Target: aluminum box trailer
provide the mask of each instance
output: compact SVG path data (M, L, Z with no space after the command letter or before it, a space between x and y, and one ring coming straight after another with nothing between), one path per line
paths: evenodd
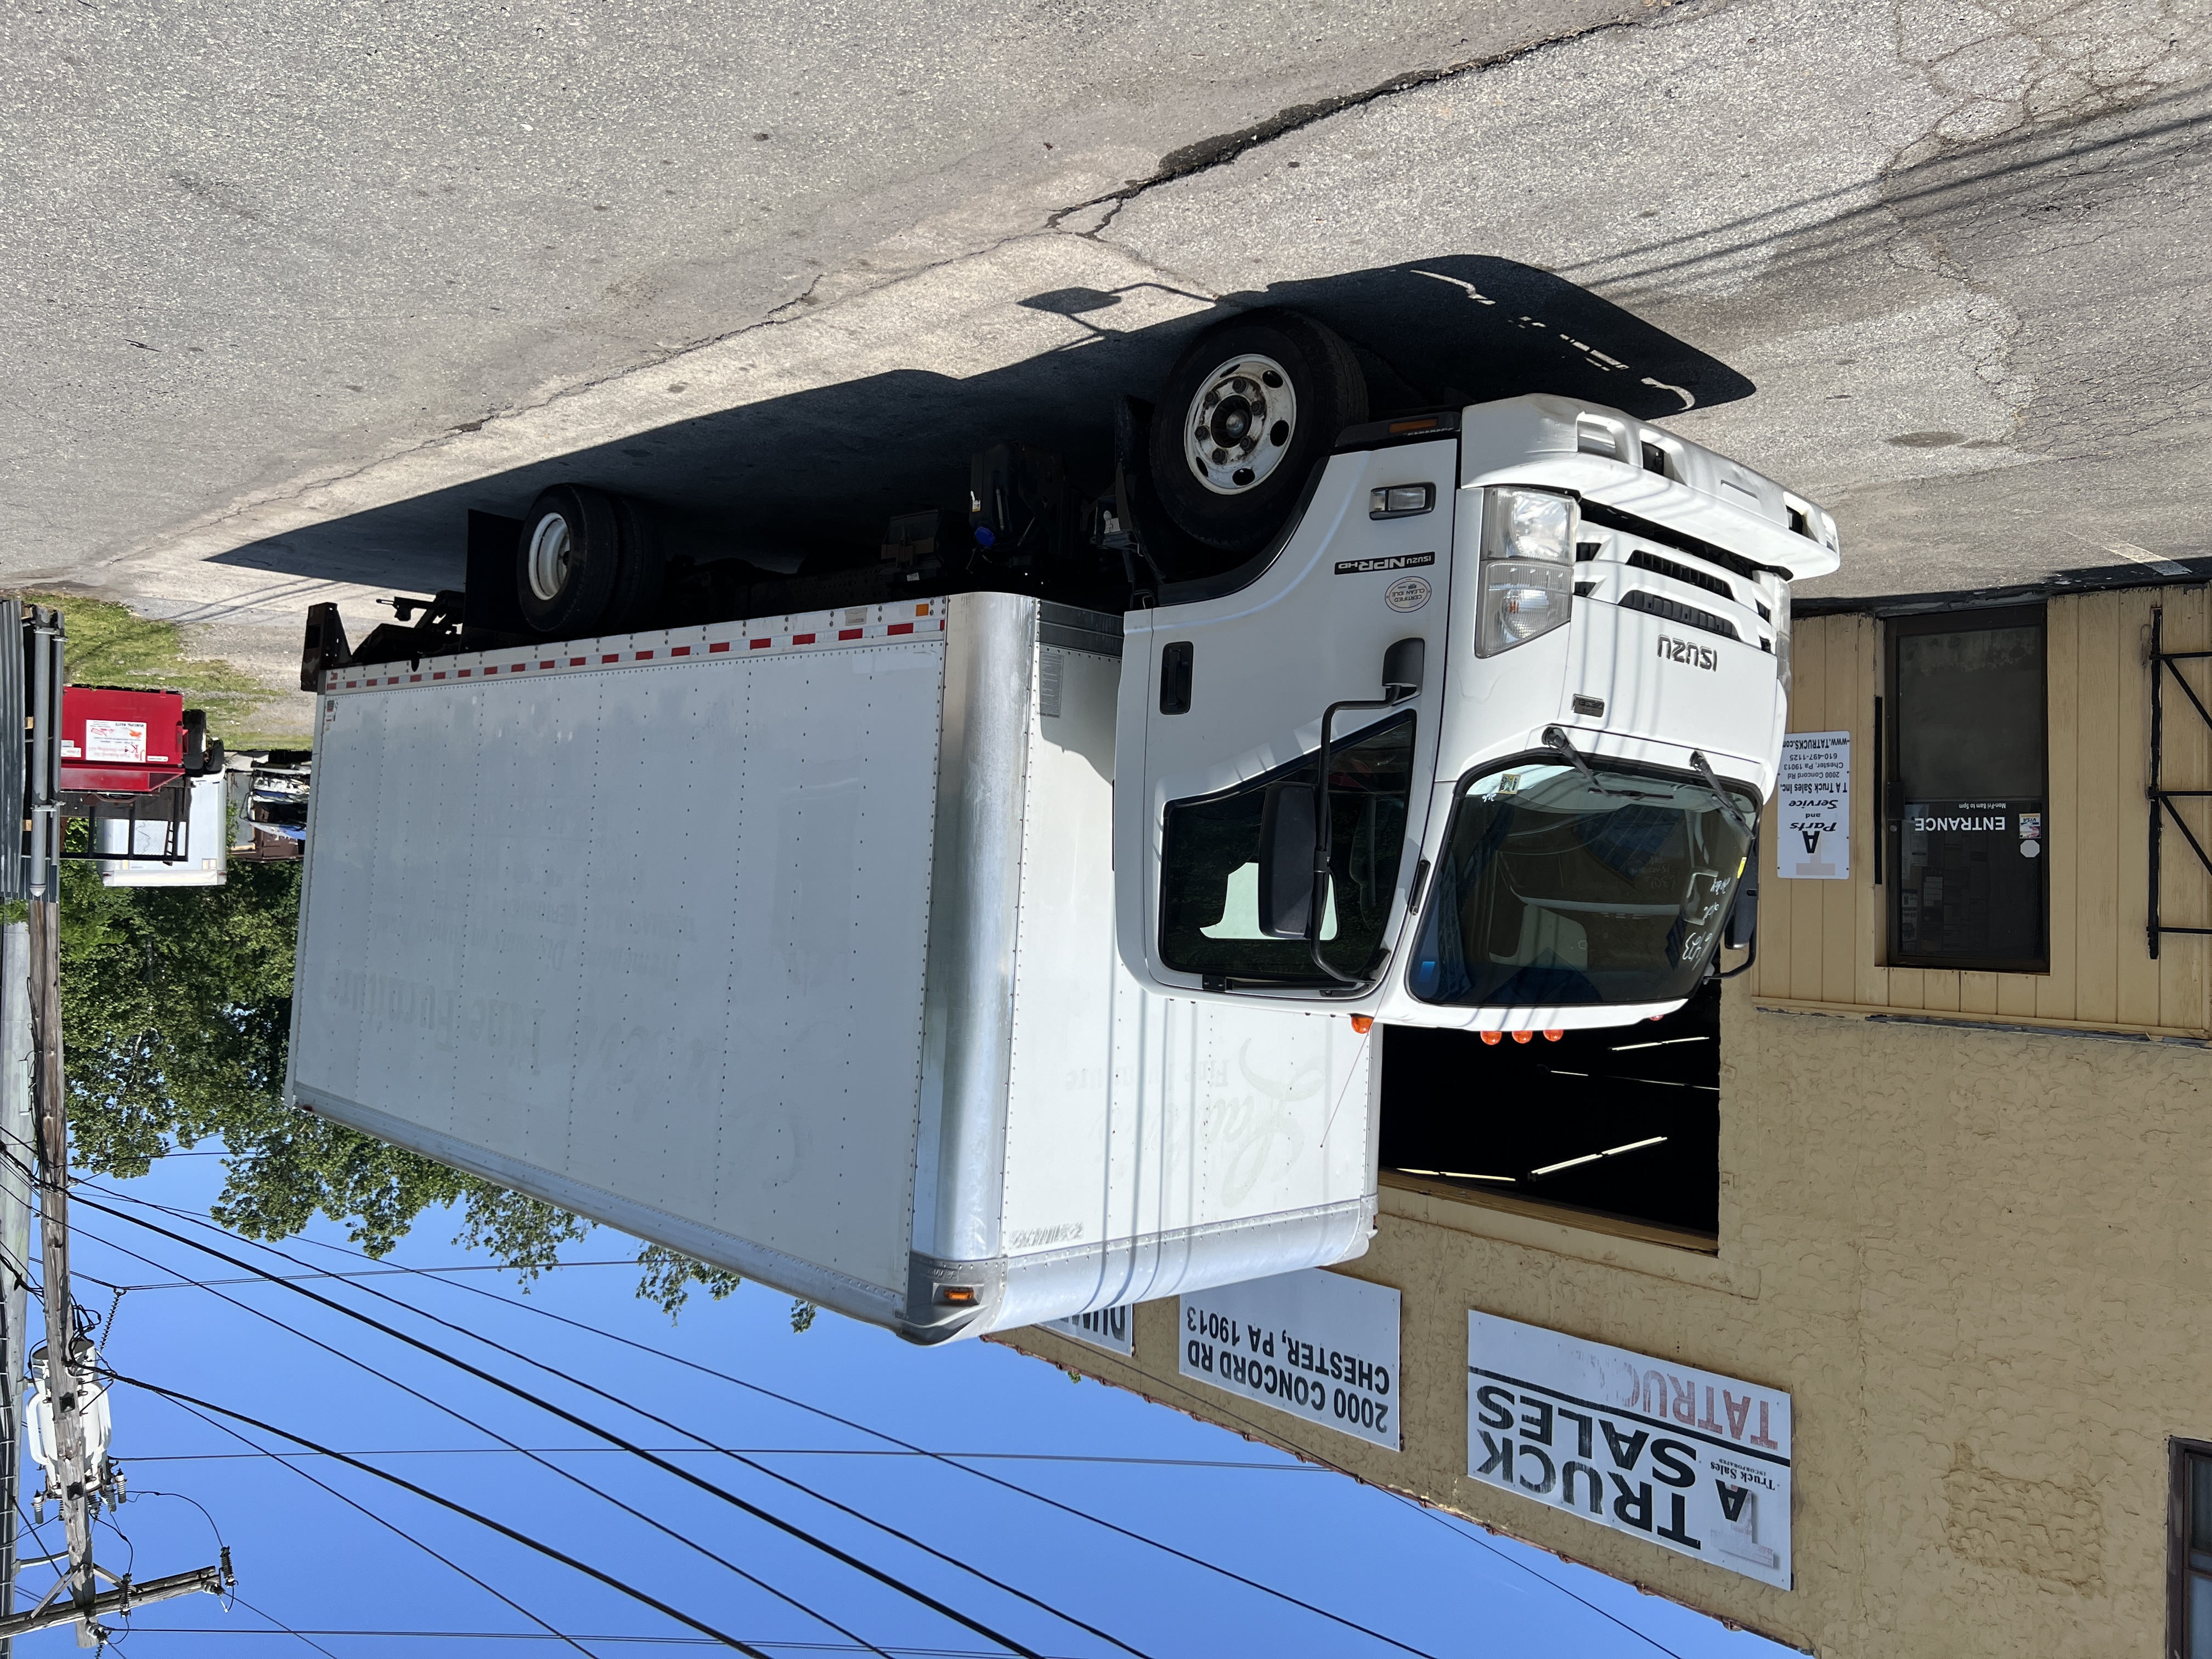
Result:
M927 1343L1347 1258L1364 1250L1376 1212L1376 1073L1368 1040L1340 1010L1178 1000L1144 988L1117 956L1111 830L1121 619L1006 593L975 593L358 666L332 673L322 694L303 882L288 1097L306 1110Z

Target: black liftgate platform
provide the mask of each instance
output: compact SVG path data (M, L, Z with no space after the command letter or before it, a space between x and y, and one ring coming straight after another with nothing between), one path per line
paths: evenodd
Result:
M2164 821L2169 817L2209 875L2212 877L2212 856L2176 807L2177 801L2212 798L2212 788L2175 789L2166 787L2163 770L2163 686L2169 672L2209 732L2212 732L2212 712L2182 673L2179 663L2212 658L2212 650L2166 651L2162 634L2163 609L2153 610L2148 659L2152 678L2148 781L2148 906L2147 942L2150 958L2159 959L2162 934L2212 935L2212 927L2168 925L2163 922L2161 907L2161 842Z

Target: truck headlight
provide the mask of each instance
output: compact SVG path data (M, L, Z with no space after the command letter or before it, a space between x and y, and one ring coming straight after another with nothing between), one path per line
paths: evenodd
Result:
M1516 487L1489 487L1484 492L1481 547L1481 576L1477 649L1480 657L1493 656L1566 623L1570 617L1578 509L1575 498L1550 491Z
M1770 619L1773 630L1773 645L1779 684L1785 696L1790 690L1792 681L1791 640L1792 628L1790 584L1786 579L1771 573L1763 573L1757 579L1761 593L1771 612Z

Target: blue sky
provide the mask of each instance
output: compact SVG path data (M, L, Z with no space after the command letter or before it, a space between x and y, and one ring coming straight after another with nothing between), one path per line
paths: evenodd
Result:
M499 1273L313 1282L317 1292L356 1306L617 1432L1045 1656L1105 1656L1123 1650L762 1473L772 1469L1153 1656L1280 1653L1761 1659L1786 1650L1518 1545L997 1346L968 1342L926 1352L830 1314L794 1334L785 1296L753 1285L719 1305L696 1297L678 1326L635 1297L632 1267L576 1266L547 1275L526 1297ZM101 1346L115 1370L297 1431L487 1514L729 1634L781 1655L852 1651L851 1637L891 1652L1001 1653L989 1640L717 1498L403 1344L276 1285L131 1289ZM427 1545L556 1629L604 1656L712 1650L709 1639L569 1569L327 1457L297 1462L360 1510L162 1398L118 1387L113 1447L135 1495L100 1536L101 1563L144 1579L211 1561L218 1528L238 1571L240 1606L196 1595L145 1610L122 1648L140 1656L383 1656L574 1654L541 1626L416 1547ZM112 1285L240 1277L211 1258L82 1206L75 1211L79 1301L105 1314ZM203 1215L222 1178L218 1158L176 1158L118 1190ZM427 1216L390 1264L436 1269L469 1264L447 1217ZM341 1230L325 1224L281 1248L317 1270L353 1269ZM615 1396L620 1406L427 1322L416 1310L494 1340ZM495 1441L512 1440L670 1528L673 1538ZM743 1388L545 1316L554 1313L756 1384ZM723 1447L758 1449L757 1470L632 1413L634 1405ZM287 1273L301 1269L150 1211L148 1218ZM580 1262L627 1257L622 1237L602 1231L568 1252ZM77 1650L66 1627L21 1640L26 1656ZM963 1468L907 1451L867 1429L935 1452L978 1454ZM787 1602L693 1550L695 1542L785 1594ZM1151 1547L1149 1539L1241 1576L1249 1584ZM974 1468L1060 1502L1062 1510L966 1471Z

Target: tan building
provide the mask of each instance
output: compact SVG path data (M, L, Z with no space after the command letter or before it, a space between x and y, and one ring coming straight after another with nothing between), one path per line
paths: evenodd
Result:
M1133 1310L1133 1357L1042 1331L1018 1333L1015 1346L1445 1507L1784 1642L1836 1657L2212 1653L2212 1627L2187 1632L2189 1452L2212 1436L2212 1233L2207 1233L2207 1141L2212 1141L2212 939L2169 930L2153 937L2151 801L2154 672L2164 675L2159 779L2168 792L2212 791L2211 662L2148 660L2154 625L2166 651L2212 652L2212 612L2202 587L2093 592L2007 607L1800 619L1791 731L1849 734L1850 830L1847 849L1801 834L1783 856L1802 866L1848 853L1848 875L1784 880L1777 872L1783 833L1771 805L1763 831L1759 954L1711 1020L1605 1034L1606 1043L1488 1047L1430 1034L1386 1034L1382 1216L1370 1253L1341 1273L1399 1292L1396 1450L1179 1370L1191 1337L1174 1300ZM1525 1454L1515 1496L1470 1474L1470 1311L1642 1355L1685 1376L1691 1369L1788 1395L1788 1589L1671 1547L1644 1528L1595 1524ZM2158 920L2168 929L2212 929L2206 802L2180 795L2160 807ZM1730 1438L1709 1397L1698 1410L1637 1419L1711 1448ZM1574 1167L1531 1179L1548 1146Z

